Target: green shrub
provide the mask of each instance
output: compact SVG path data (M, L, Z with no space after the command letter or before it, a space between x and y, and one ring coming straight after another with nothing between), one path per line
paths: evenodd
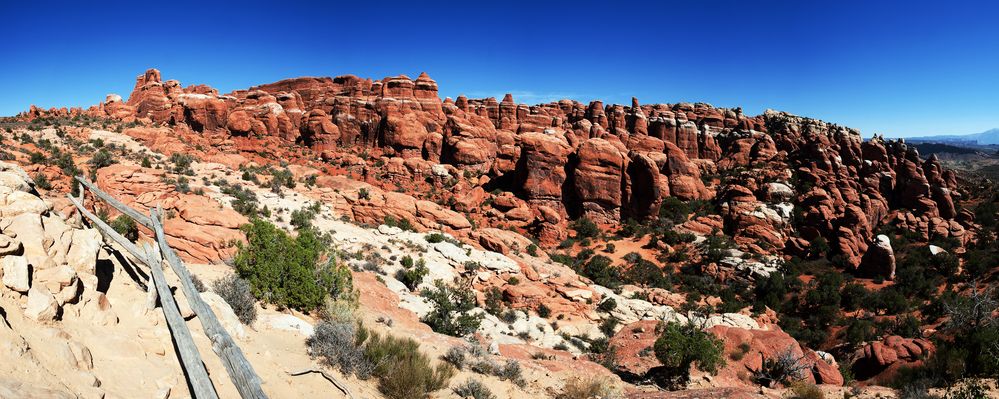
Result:
M543 318L547 318L551 315L551 311L549 307L544 304L540 304L537 309L538 316L539 316Z
M307 207L303 207L300 209L292 211L290 220L290 224L300 230L310 228L312 227L312 222L320 211L321 210L319 202L314 202L313 204Z
M675 386L685 382L689 368L693 364L702 371L714 373L725 364L723 353L723 341L689 323L683 324L670 322L665 325L662 333L654 344L654 350L656 357L663 365L667 384Z
M570 226L576 233L576 237L577 239L597 237L600 233L599 227L594 222L587 218L583 217L572 222Z
M286 307L307 311L318 309L329 295L334 299L342 299L353 295L352 278L349 269L342 265L338 265L327 250L326 245L313 229L301 230L294 239L269 222L261 219L254 219L241 228L247 235L247 244L241 244L234 260L235 266L240 275L249 281L254 296L267 302Z
M192 284L199 293L207 292L207 288L200 278L196 275L192 274L190 275L192 283Z
M433 309L423 317L422 321L430 326L435 332L455 336L465 336L477 330L484 315L472 312L475 307L475 298L472 290L463 289L445 284L442 280L435 280L433 289L424 289L420 294L429 301Z
M404 285L412 291L416 289L423 281L424 277L429 273L429 269L426 265L424 260L421 257L414 267L400 270L396 278L401 281Z
M517 360L510 359L501 367L494 374L502 380L510 381L519 386L522 387L527 384L522 375L522 370L520 364Z
M659 218L663 220L678 224L685 222L688 218L691 210L689 205L678 198L670 196L664 198L659 211Z
M610 312L616 309L617 304L614 298L607 298L598 305L598 310L605 312Z
M113 158L113 155L106 149L103 148L94 154L88 163L91 165L92 170L95 170L112 165L116 162Z
M372 332L364 349L364 355L374 366L373 375L379 379L378 390L388 398L393 399L427 398L430 393L444 388L455 373L455 369L447 363L440 363L435 367L431 367L429 358L419 351L419 342L409 338L400 338L389 335L384 337Z
M194 175L193 171L190 167L195 160L194 156L177 152L170 155L170 162L174 164L172 171L177 174Z
M397 219L391 215L387 215L384 219L383 224L392 227L397 227L405 231L415 231L415 228L409 220L405 218Z
M425 240L429 243L438 243L442 242L446 240L446 236L440 233L430 233L425 236Z
M257 206L258 204L255 193L249 189L244 188L239 184L227 185L229 186L222 187L221 193L235 197L231 204L232 208L241 214L252 218L257 216L258 212Z
M636 255L637 259L629 261L631 264L623 273L621 277L622 281L630 284L639 285L650 287L668 289L672 288L672 282L673 278L670 272L652 262L642 258L636 253L631 253Z
M138 227L135 221L129 215L121 214L110 223L110 225L114 230L129 240L135 242L138 238Z
M485 294L485 309L487 313L498 316L502 313L504 305L503 301L502 292L498 287L490 287Z
M608 318L603 321L599 326L599 330L608 337L612 337L614 334L619 324L619 320L612 318Z
M675 245L683 243L690 243L696 240L696 236L690 233L684 233L678 232L674 230L666 230L660 239L667 244L671 245Z
M534 257L538 256L537 252L539 247L535 244L531 243L526 249L526 251L530 256Z
M51 190L52 186L45 174L40 173L36 174L33 180L36 187L45 190Z
M596 255L589 259L581 271L582 275L592 280L597 284L610 288L615 288L621 285L622 282L619 269L611 264L611 259L601 255Z

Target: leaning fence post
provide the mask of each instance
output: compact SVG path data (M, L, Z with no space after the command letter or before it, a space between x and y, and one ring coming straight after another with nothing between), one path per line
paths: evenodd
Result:
M74 196L68 195L69 200L77 207L81 214L90 220L92 225L102 232L105 237L109 237L120 244L140 262L147 263L151 271L150 275L154 282L154 286L158 296L161 300L162 308L167 324L178 350L181 365L190 383L192 396L197 399L219 399L216 391L186 323L181 315L167 283L158 257L148 256L154 252L148 244L141 250L133 243L126 239L95 215L84 208L82 204Z
M147 284L147 308L151 310L155 309L158 297L153 276L151 272ZM146 254L146 259L150 262L161 262L161 261L157 253L147 243L143 248Z

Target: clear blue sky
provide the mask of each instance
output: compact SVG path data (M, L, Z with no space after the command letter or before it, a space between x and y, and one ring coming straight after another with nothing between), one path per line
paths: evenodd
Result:
M0 48L0 115L12 115L34 104L41 106L84 106L100 102L108 92L128 96L136 76L151 66L161 70L165 79L178 79L185 85L205 82L225 92L290 77L352 74L374 78L407 73L411 78L426 70L439 83L442 96L498 96L510 91L518 102L537 103L563 97L629 104L631 95L643 102L703 101L719 106L741 106L752 115L771 107L859 128L867 136L876 131L890 136L977 132L999 126L999 2L831 1L824 5L811 1L747 1L617 2L539 1L443 2L427 5L412 1L394 4L358 0L332 6L287 0L276 2L245 2L224 6L205 0L197 2L83 2L76 4L2 1L0 35L5 43Z

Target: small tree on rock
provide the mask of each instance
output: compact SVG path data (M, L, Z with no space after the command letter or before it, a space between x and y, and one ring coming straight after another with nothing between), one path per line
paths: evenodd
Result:
M431 303L433 309L423 317L422 321L430 326L436 332L454 336L465 336L477 330L483 317L482 313L473 313L472 311L475 307L475 298L472 290L463 289L446 284L441 280L435 280L433 289L424 289L420 294Z

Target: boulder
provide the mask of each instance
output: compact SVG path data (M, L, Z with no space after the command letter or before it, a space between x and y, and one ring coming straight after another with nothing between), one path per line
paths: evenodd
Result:
M22 293L28 292L30 285L30 269L26 258L22 256L8 255L0 258L0 264L2 264L3 276L3 284L10 289Z
M901 367L917 367L936 350L935 346L928 340L920 338L905 338L898 336L888 336L882 340L868 343L854 353L854 360L852 370L857 380L870 380L875 383L887 383Z
M36 268L40 268L45 264L48 257L45 232L41 222L41 218L39 214L35 213L24 213L16 216L11 220L10 225L4 229L4 234L14 233L23 246L23 255L29 264Z
M863 256L861 263L858 270L863 274L873 276L879 276L889 280L894 279L895 273L895 259L890 240L887 236L882 234L877 236L873 242L869 245L868 250Z
M39 285L31 287L28 291L28 299L25 311L25 315L33 320L45 322L54 320L57 316L59 311L59 306L56 299L47 289Z
M72 234L72 243L66 256L67 261L73 270L95 274L95 270L97 257L100 248L103 244L103 239L99 231L95 229L85 229L83 230L74 230Z
M4 235L0 234L0 256L2 256L20 253L23 248L20 241L14 238Z

